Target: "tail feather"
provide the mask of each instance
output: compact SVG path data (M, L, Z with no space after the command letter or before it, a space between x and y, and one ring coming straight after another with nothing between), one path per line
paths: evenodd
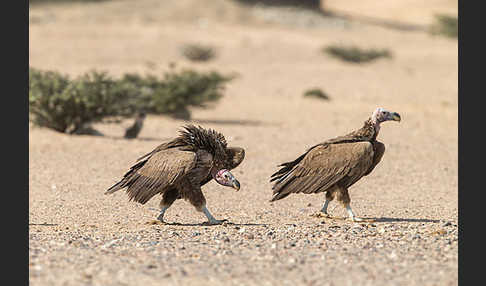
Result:
M293 161L280 164L278 167L283 167L273 174L271 176L270 182L276 181L277 179L277 183L278 183L285 178L288 174L297 164L301 162L303 158L307 155L308 151L303 154Z
M133 165L130 169L124 176L121 180L105 191L105 195L111 194L115 192L128 186L133 176L133 174L145 164L147 160L137 162L134 166Z
M277 193L275 193L270 201L271 202L279 200L284 198L288 196L291 193L287 193L283 194L279 192Z
M119 182L114 185L107 190L106 190L104 194L106 195L111 194L123 188L122 184L123 180Z

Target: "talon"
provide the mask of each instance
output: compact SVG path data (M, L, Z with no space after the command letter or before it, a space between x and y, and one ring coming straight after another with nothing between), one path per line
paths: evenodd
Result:
M150 225L163 225L167 224L166 222L158 220L152 220L150 221L145 223L145 224Z
M309 216L319 218L331 218L331 216L329 214L321 212L317 212L319 213L310 214Z

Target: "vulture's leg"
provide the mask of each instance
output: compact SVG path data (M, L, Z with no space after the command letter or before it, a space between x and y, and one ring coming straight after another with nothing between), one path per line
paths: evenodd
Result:
M355 216L349 204L347 206L346 204L346 209L351 220L356 222L360 222L364 220L363 219Z
M342 203L346 210L351 220L356 222L363 221L363 219L355 216L351 208L350 203L350 197L348 191L348 189L343 187L339 187L339 189L336 193L337 196L337 200Z
M321 214L322 212L325 216L329 216L329 215L327 211L329 203L334 199L336 190L334 189L332 189L326 192L326 200L321 210Z
M215 219L211 214L205 205L202 206L202 211L206 216L208 219L208 224L213 225L217 224L221 224L226 221L227 221L226 219L220 220Z
M227 220L218 220L213 217L209 211L206 206L206 201L204 196L201 190L200 186L193 186L190 190L185 188L184 193L184 197L195 207L197 211L202 212L205 214L208 219L207 225L208 224L212 225L216 224L220 224Z
M164 222L163 218L166 211L179 196L179 191L175 188L171 188L164 192L163 195L162 199L160 203L160 208L161 208L159 216L157 218L159 221Z
M336 191L336 188L332 188L326 191L326 199L322 208L319 213L313 214L311 216L320 218L322 217L326 218L330 218L331 216L329 215L327 210L328 210L329 203L334 199Z

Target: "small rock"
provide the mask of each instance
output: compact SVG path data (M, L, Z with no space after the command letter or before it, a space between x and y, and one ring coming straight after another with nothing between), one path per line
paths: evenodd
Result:
M245 235L246 238L249 239L254 239L254 235L250 233L250 234Z
M447 234L447 231L443 229L440 229L435 231L431 234L442 235Z

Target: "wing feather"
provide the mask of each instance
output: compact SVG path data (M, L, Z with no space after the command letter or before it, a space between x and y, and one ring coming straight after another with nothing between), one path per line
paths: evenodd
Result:
M106 192L111 193L122 188L127 187L126 191L130 199L138 202L144 204L151 198L158 193L163 193L167 188L172 186L177 183L180 179L196 166L197 156L194 152L178 150L177 148L162 149L152 154L147 158L141 161L137 162L118 184L115 185Z
M371 165L373 160L373 148L371 143L367 142L355 142L351 143L329 144L316 146L308 151L298 164L297 164L285 174L280 173L278 179L272 188L274 196L271 201L275 201L284 197L291 193L296 193L303 192L307 194L321 192L325 191L344 178L354 182L361 178Z

